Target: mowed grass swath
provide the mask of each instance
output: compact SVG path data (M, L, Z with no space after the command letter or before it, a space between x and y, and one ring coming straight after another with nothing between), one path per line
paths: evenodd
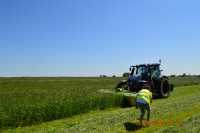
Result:
M109 78L12 78L10 79L1 79L0 82L0 126L5 128L6 127L12 127L23 126L38 123L43 121L47 121L70 116L92 110L102 109L115 106L119 106L123 97L106 94L98 93L98 89L113 89L115 84L119 81L116 77L115 79Z
M0 78L0 127L2 128L24 126L33 124L37 124L44 121L48 121L61 118L68 117L93 110L104 109L106 108L120 106L122 102L123 98L119 95L112 95L104 93L99 93L98 90L105 89L112 90L116 85L121 78ZM176 77L170 79L175 86L190 85L200 83L200 77Z

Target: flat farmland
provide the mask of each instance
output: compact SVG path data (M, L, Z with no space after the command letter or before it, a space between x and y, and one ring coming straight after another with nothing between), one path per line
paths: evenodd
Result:
M121 78L0 78L0 121L1 129L6 132L40 132L44 131L49 132L60 132L63 130L66 132L99 132L102 130L105 132L118 132L122 131L125 132L129 131L126 124L130 127L130 131L136 131L137 127L137 123L136 118L138 114L135 108L126 108L124 109L120 108L122 97L118 96L99 93L98 90L103 89L113 90L117 83ZM199 85L200 81L200 77L176 77L174 78L170 78L171 82L176 86L175 90L168 99L158 99L153 103L152 122L151 126L143 129L137 130L137 132L153 132L155 131L164 132L169 130L174 131L177 124L165 126L157 126L159 118L163 118L167 122L171 122L168 118L170 113L173 117L173 121L179 120L179 125L182 125L181 131L185 131L187 126L193 126L193 132L199 129L191 124L187 121L192 120L196 123L195 119L199 119L198 112L199 111L198 104L200 89ZM188 114L183 112L193 112ZM50 122L44 122L46 121L52 121Z

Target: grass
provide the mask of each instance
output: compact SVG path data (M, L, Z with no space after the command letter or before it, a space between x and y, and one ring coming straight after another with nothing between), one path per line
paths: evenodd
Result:
M154 100L152 107L151 123L150 123L149 127L143 128L142 129L138 128L138 122L136 119L139 115L137 110L133 107L134 108L124 108L126 109L119 108L115 108L107 110L101 111L94 111L89 113L77 115L70 118L43 123L39 125L32 126L20 128L6 130L2 132L11 132L9 133L15 132L19 133L23 132L44 133L75 132L73 133L84 132L90 132L94 133L103 132L114 132L112 133L121 132L133 132L133 131L141 133L150 132L148 133L159 132L173 132L177 127L178 131L185 131L191 130L186 127L189 126L193 126L194 131L198 130L198 126L196 126L190 123L191 119L196 120L192 123L198 123L199 117L193 117L194 115L199 114L200 110L200 84L195 86L191 86L181 87L176 88L174 93L172 93L171 97L167 99L162 99Z
M5 129L25 126L37 124L47 121L69 117L82 113L88 112L92 110L101 110L106 108L117 107L121 104L122 97L99 93L98 92L99 89L113 89L117 83L121 78L0 78L0 127ZM120 121L131 120L126 117L135 118L135 114L131 113L126 113L133 109L118 109L117 111L113 110L111 115L109 111L105 113L106 117L102 117L102 110L97 118L95 117L97 113L94 113L94 119L89 116L91 122L87 120L87 116L85 123L95 123L89 127L85 125L86 129L90 130L97 125L101 125L106 121L108 121L106 129L104 126L98 129L100 130L102 128L109 130L110 125L116 122L119 124ZM178 77L169 79L177 86L188 85L200 83L200 77ZM178 100L177 98L183 95L192 94L198 93L198 87L195 89L189 87L182 89L178 89L178 91L173 92L172 97L168 98ZM71 127L64 130L76 131L80 128L76 125L82 124L83 119L79 118L81 119L71 123L71 118L68 122L64 121L64 124L60 127ZM168 99L162 99L157 103L167 102ZM49 129L53 129L49 132L53 132L54 128L50 125ZM85 127L83 123L80 127ZM115 114L117 116L112 116ZM98 119L100 116L100 120ZM57 126L57 122L55 126Z
M120 96L113 96L100 93L96 92L100 89L113 89L115 84L118 82L118 79L106 78L51 78L8 78L10 79L5 78L0 80L0 128L12 127L23 126L31 124L37 124L46 121L72 116L76 114L87 112L91 110L95 110L102 109L110 107L119 106L121 100Z
M196 85L200 83L200 77L198 76L186 76L184 77L179 76L175 77L171 77L169 78L171 83L172 83L176 86L185 86L192 85Z
M190 129L194 132L199 130L198 126L194 126L196 125L189 122L194 119L194 123L198 123L199 117L195 115L200 113L200 85L196 85L194 86L188 86L175 88L175 90L172 94L168 99L162 99L154 100L152 107L153 108L150 126L145 128L139 129L138 126L138 122L136 119L139 114L135 108L124 108L126 109L119 108L115 108L102 111L93 111L89 113L77 115L70 118L63 119L44 123L38 125L6 130L1 132L19 132L17 133L26 132L32 132L39 133L46 132L50 133L69 132L115 132L113 133L120 132L142 132L140 133L147 132L159 132L157 133L164 132L189 132ZM161 124L165 122L169 123L167 125ZM190 126L191 128L186 128Z
M161 129L156 132L158 133L180 133L178 132L185 133L199 133L200 131L200 126L199 128L200 120L200 113L197 113L197 114L190 116L183 120L181 124L178 127L178 128L175 126L170 126L162 128Z

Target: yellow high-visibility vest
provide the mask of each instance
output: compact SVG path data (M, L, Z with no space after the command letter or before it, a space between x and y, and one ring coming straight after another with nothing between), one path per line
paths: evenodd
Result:
M140 90L137 94L136 99L139 100L140 99L145 101L150 105L152 97L152 93L148 90L147 89L144 89Z

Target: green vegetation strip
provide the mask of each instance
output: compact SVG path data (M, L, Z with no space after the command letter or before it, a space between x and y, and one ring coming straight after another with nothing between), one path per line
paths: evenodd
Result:
M196 85L200 84L200 76L188 76L180 77L182 76L178 76L174 77L171 77L169 78L171 83L173 83L176 87L179 86L183 86Z
M122 98L122 96L118 95L103 94L98 92L99 89L107 89L112 90L119 80L118 78L81 78L1 78L0 81L0 128L16 127L30 125L34 124L38 124L42 122L68 117L78 114L87 112L93 110L101 110L107 108L113 107L120 106Z
M113 107L117 107L121 105L122 97L113 95L105 94L99 94L98 90L111 90L114 88L121 78L93 78L95 77L87 78L69 78L61 77L57 78L53 77L47 78L49 77L25 78L0 78L0 128L13 128L22 126L26 126L34 124L38 124L47 121L69 117L82 113L88 112L92 110L100 110ZM188 76L184 77L171 77L170 80L175 86L183 86L200 83L200 78L196 76Z
M112 133L121 132L125 132L129 131L131 132L135 131L140 132L156 132L154 131L161 132L167 130L162 128L169 127L176 127L181 128L182 124L187 117L190 117L200 112L200 86L195 86L179 87L175 89L174 93L172 93L171 97L167 99L162 99L154 100L151 120L149 127L141 129L137 129L138 123L136 119L139 115L135 108L126 108L124 109L118 108L102 111L91 112L84 115L80 115L65 119L44 123L39 125L19 128L14 129L4 130L4 132L20 132L18 133L25 132L33 132L42 133L46 132L51 133L68 132L72 132L76 133L81 132L114 132ZM126 124L130 124L132 127L132 129L127 129Z

